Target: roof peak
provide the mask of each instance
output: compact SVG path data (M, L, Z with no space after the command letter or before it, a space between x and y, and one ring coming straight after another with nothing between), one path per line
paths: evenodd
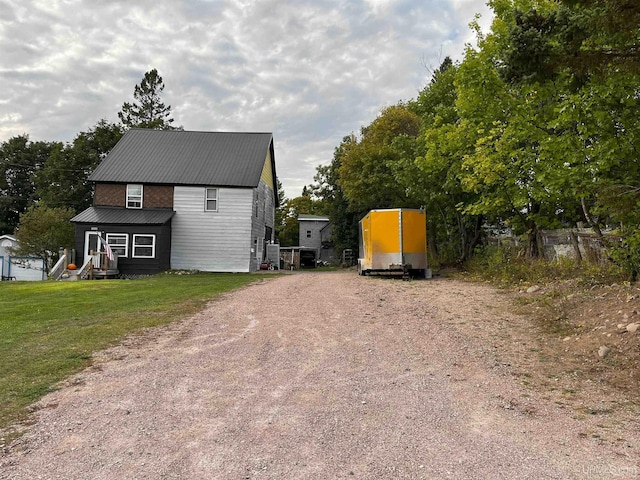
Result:
M169 129L165 130L159 129L151 129L145 128L135 127L128 130L125 134L131 131L157 132L176 133L191 133L214 134L227 134L250 135L254 134L259 135L273 135L273 132L263 131L223 131L225 130L217 131L191 130L185 130Z

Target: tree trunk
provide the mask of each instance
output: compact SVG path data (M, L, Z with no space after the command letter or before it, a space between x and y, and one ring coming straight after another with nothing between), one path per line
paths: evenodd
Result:
M592 227L595 233L598 238L604 246L604 236L601 231L598 224L593 219L590 213L589 207L588 207L584 198L584 196L581 200L582 209L586 220L590 227Z
M527 239L526 256L531 259L536 258L544 258L544 250L541 235L536 222L533 218L540 212L540 203L532 201L530 207L530 218L526 220L525 224L527 228Z
M580 250L579 245L578 238L575 232L572 230L570 233L570 239L574 250L576 261L579 263L581 263L583 259Z
M532 221L528 223L529 228L527 234L526 257L532 259L545 258L544 248L541 233L537 226L535 222Z
M474 227L474 231L472 236L466 235L466 240L460 261L460 263L463 263L470 258L472 253L475 248L479 243L482 236L482 228L483 216L480 215L475 218Z
M464 223L463 218L460 212L456 211L456 217L458 225L459 239L460 250L460 254L458 257L458 263L464 263L466 256L467 232Z

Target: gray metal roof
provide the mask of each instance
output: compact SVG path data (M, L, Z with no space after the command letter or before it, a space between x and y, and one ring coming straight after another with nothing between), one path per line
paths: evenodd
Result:
M79 223L106 224L117 224L128 225L132 224L143 225L159 225L164 224L172 218L175 213L173 210L163 209L130 209L114 207L90 207L72 218L70 222Z
M271 158L274 163L272 133L203 132L139 129L131 129L126 133L109 154L89 177L89 181L104 182L185 185L208 185L242 187L254 187L258 185L267 154L271 150ZM275 179L275 165L272 166Z

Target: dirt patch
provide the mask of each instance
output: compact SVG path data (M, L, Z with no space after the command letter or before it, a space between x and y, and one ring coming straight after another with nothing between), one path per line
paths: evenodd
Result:
M516 311L526 316L536 327L532 332L538 343L531 351L536 353L535 366L537 384L541 390L559 394L557 401L589 414L612 410L633 410L640 398L640 329L636 330L635 324L640 322L640 288L636 285L626 284L600 285L586 287L573 280L545 286L532 293L523 290L513 295L513 303L516 307ZM599 399L598 406L594 405L594 398Z
M131 340L96 357L95 364L39 403L32 425L23 437L6 449L0 461L0 478L161 478L300 479L325 478L408 479L431 478L636 478L640 472L640 433L637 428L637 408L630 391L619 390L613 383L592 381L554 365L565 355L563 338L576 332L549 335L548 327L513 309L514 300L521 297L520 309L536 310L526 295L501 292L489 286L442 279L407 282L359 276L349 272L291 274L270 279L220 298L194 317ZM531 294L543 298L544 290Z

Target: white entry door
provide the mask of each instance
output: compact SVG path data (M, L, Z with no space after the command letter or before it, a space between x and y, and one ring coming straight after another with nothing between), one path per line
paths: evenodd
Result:
M84 264L89 260L91 251L95 252L99 251L99 245L98 236L103 236L103 232L91 230L85 232L84 252Z

